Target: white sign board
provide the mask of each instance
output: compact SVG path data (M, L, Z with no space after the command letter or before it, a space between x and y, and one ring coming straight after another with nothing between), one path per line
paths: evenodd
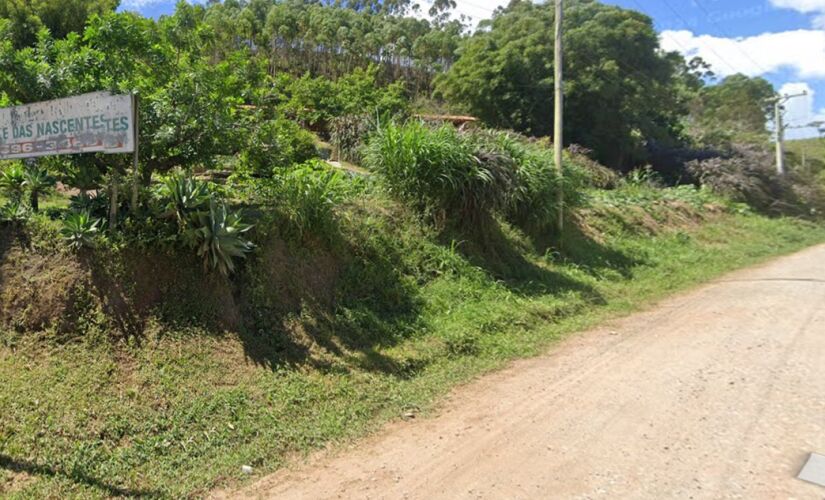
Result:
M107 92L95 92L66 98L0 109L0 159L24 158L51 155L97 152L110 153L132 153L135 148L133 101L131 95L112 95Z

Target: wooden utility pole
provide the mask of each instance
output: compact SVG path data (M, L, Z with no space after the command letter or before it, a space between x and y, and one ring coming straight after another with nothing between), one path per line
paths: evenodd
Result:
M554 114L554 158L556 173L558 177L557 202L558 217L557 222L559 234L561 236L564 224L564 204L562 155L563 151L563 50L562 35L563 13L563 0L555 0L555 32L554 55L554 81L555 85Z
M784 175L785 171L784 158L784 134L786 127L783 122L783 104L793 98L806 96L808 92L804 91L798 94L788 95L779 95L768 101L773 103L774 107L775 134L776 146L776 167L778 175Z

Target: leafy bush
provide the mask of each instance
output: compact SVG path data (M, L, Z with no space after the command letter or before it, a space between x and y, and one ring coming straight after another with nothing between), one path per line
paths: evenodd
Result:
M186 231L185 238L190 244L196 248L197 253L203 260L205 269L217 270L225 276L235 271L234 258L243 258L254 249L254 245L244 235L251 229L252 225L244 223L240 214L229 212L224 203L210 199L208 212L199 212L195 217L196 226Z
M30 165L25 167L18 162L14 162L7 165L0 173L0 191L12 201L16 202L23 200L24 195L28 194L30 207L34 212L38 212L40 196L46 192L55 185L55 179L49 175L48 171L35 165Z
M80 195L86 195L88 191L95 190L102 184L103 180L102 174L96 165L89 163L84 163L79 159L75 159L73 163L61 165L64 170L62 181L67 185L76 188L80 191Z
M643 167L635 168L629 172L621 179L620 183L624 185L648 187L660 188L665 187L660 175L649 166L645 166Z
M402 81L385 86L379 85L377 81L379 66L372 65L365 69L359 68L335 81L321 76L314 78L307 74L299 78L293 78L286 75L279 76L276 85L280 92L278 108L280 112L325 137L329 137L331 121L336 117L354 114L387 117L405 113L408 107Z
M81 192L82 193L70 197L69 209L75 212L80 212L84 211L93 216L106 217L109 209L109 201L104 191L92 194Z
M242 165L251 173L258 176L271 176L273 168L285 167L304 162L318 155L312 134L303 129L294 122L283 119L276 119L261 123L250 137L245 149L241 155Z
M697 178L701 184L734 201L743 202L760 211L777 214L808 215L817 215L825 212L825 190L810 173L792 171L780 176L775 170L772 153L758 146L746 145L735 145L729 154L701 161L693 161L687 164L688 171Z
M0 170L0 191L12 201L21 201L25 190L24 183L26 179L24 169L19 162L14 162L7 165L4 169Z
M619 180L619 176L616 171L602 165L591 158L592 150L576 144L571 144L567 149L567 153L572 162L586 171L591 186L601 189L612 189L618 186Z
M560 188L564 190L564 202L566 206L575 206L581 203L584 185L592 184L591 172L583 167L576 161L571 161L570 154L564 157L562 179L558 174L550 145L539 141L530 140L516 133L483 129L470 132L469 138L480 155L494 156L508 158L517 174L517 182L510 197L510 202L504 214L510 221L526 229L539 232L548 230L557 219L558 208L557 193Z
M61 235L71 249L77 250L94 246L94 239L99 233L101 223L101 219L91 217L88 212L83 211L68 214L63 222L63 226L61 230Z
M376 119L368 115L345 115L332 120L330 127L330 139L335 149L336 153L337 159L352 162L358 164L362 162L361 148L367 142L368 134L376 128Z
M28 219L29 212L26 206L19 200L11 199L0 208L0 222L4 222L13 224L17 224L23 222Z

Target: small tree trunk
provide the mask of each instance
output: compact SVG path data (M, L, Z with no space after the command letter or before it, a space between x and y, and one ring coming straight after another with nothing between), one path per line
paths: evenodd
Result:
M112 231L116 230L118 209L118 174L116 169L113 169L112 172L110 188L110 199L109 222L110 230Z
M39 208L39 199L38 194L35 190L30 193L30 204L33 212L38 212Z

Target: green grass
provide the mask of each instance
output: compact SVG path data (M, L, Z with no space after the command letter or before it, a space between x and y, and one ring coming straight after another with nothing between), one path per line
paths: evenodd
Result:
M449 389L517 358L536 355L564 336L609 318L647 307L664 296L714 278L722 273L825 241L825 228L792 219L770 219L746 213L717 215L701 223L695 209L661 210L667 198L620 191L601 196L584 216L602 240L570 236L567 258L551 252L532 251L527 237L505 226L502 237L516 249L512 255L486 261L464 253L465 243L444 244L419 238L417 232L399 229L410 241L397 243L400 248L426 248L417 259L429 258L427 279L414 278L415 316L391 320L380 315L373 319L384 340L362 345L347 345L339 339L322 347L304 338L307 350L323 354L296 361L257 363L236 333L208 332L193 328L145 337L141 342L112 342L84 338L61 343L33 334L0 333L0 493L15 498L137 496L179 497L200 495L215 487L236 485L245 480L239 466L254 465L257 476L285 465L296 455L356 438L411 409L428 414ZM493 278L490 269L511 258L510 279ZM347 318L368 313L363 309L349 308L336 313ZM644 198L647 209L625 205L628 198ZM683 205L703 206L708 201L701 195Z

